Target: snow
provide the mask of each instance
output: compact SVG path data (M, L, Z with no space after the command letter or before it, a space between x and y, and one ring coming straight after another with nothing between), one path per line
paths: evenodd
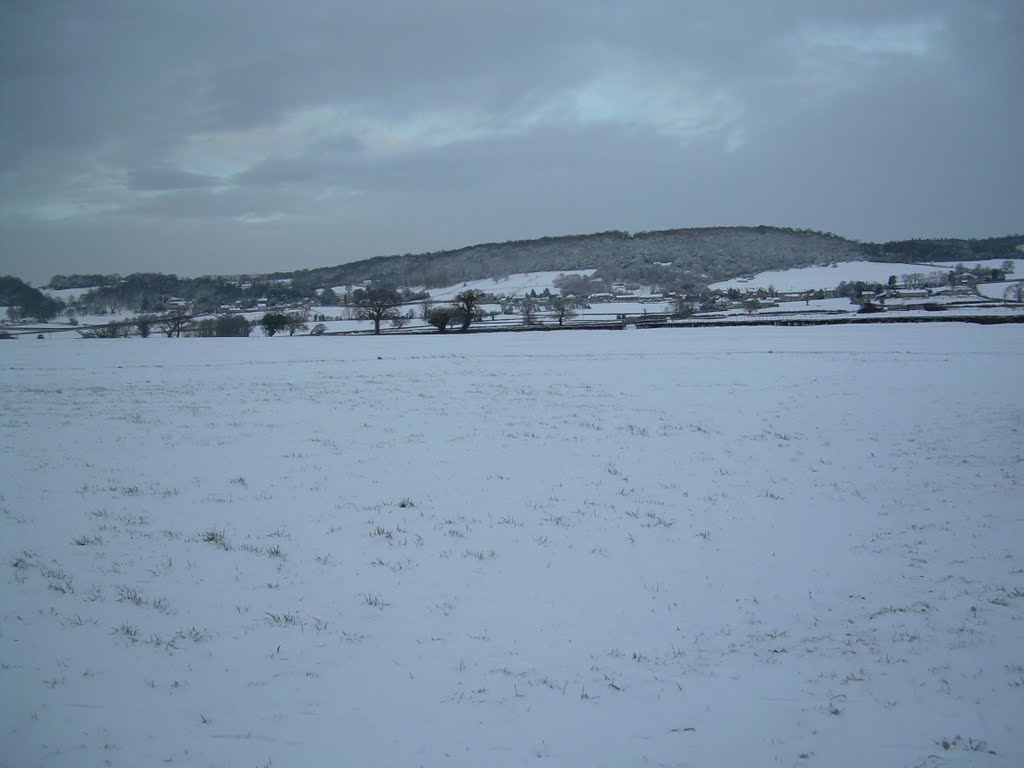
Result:
M585 308L579 309L581 316L618 314L641 315L645 313L653 314L671 312L671 302L661 301L646 302L622 301L595 302L588 303L589 309Z
M121 322L133 319L144 313L141 313L131 309L119 308L104 315L94 314L76 314L79 325L87 326L100 325L105 325L110 322ZM59 316L54 322L59 323L62 319L66 319L66 316Z
M778 291L789 292L836 288L841 282L863 281L885 284L891 275L896 275L900 280L904 274L930 274L937 271L948 272L961 263L968 268L978 265L991 268L1000 268L1005 260L985 260L973 262L937 262L929 264L889 263L860 261L840 262L833 266L820 266L759 273L750 279L736 278L711 284L712 289L727 290L731 288L744 289L768 289L771 285Z
M1013 265L1013 274L1019 274L1019 270L1024 269L1024 259L1014 259L993 259L968 261L946 262L930 262L934 267L947 271L954 269L959 263L968 269L979 267L990 269L1002 269L1003 265L1008 261Z
M589 276L594 274L594 269L579 270L544 271L514 274L504 278L491 278L466 282L444 288L426 288L422 286L413 287L414 291L427 290L433 302L452 302L458 293L467 290L478 290L498 296L521 297L534 289L539 295L546 289L556 295L560 291L554 287L554 282L560 275L576 275Z
M1018 385L1024 372L1024 326L950 325L811 328L731 328L358 338L23 340L1 344L0 553L6 570L0 585L0 765L291 765L618 766L629 765L1024 765L1024 512L1024 417Z
M76 300L84 294L96 288L97 287L58 289L42 289L43 293L55 299L63 300L67 302Z
M983 296L990 298L1001 300L1003 299L1008 288L1015 286L1022 281L1019 280L1012 280L1000 282L978 284L977 288L979 293Z
M938 271L939 267L929 267L916 264L882 263L862 261L838 262L835 266L821 266L761 272L750 279L736 278L711 284L710 289L728 290L732 288L743 289L768 289L771 285L778 291L789 292L836 288L841 282L853 282L857 281L885 283L892 274L898 275Z

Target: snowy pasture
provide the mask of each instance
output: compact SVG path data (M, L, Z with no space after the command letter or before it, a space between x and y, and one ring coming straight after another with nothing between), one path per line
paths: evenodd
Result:
M818 266L761 272L749 278L741 277L711 284L709 288L721 290L736 288L740 290L774 288L779 291L804 291L835 288L842 282L865 281L885 284L891 275L895 275L900 279L906 274L942 272L946 273L961 263L968 268L978 266L996 268L1004 264L1004 259L960 262L933 262L929 264L895 263L859 261L841 262L828 266ZM1010 260L1016 272L1018 263L1024 267L1024 260Z
M726 766L1018 766L1024 764L1024 416L1024 326L900 325L826 328L763 328L357 338L21 340L0 345L2 487L0 491L0 765L391 766Z
M452 302L458 293L468 290L476 290L499 296L521 297L532 291L542 293L545 289L557 295L559 291L555 286L555 281L561 276L589 276L594 274L594 269L578 270L542 271L527 273L518 273L501 277L462 282L452 286L441 288L426 288L422 286L412 286L413 291L427 290L434 302ZM334 289L344 291L344 286Z
M779 291L803 291L835 288L842 282L863 281L885 283L890 275L937 271L940 268L911 264L851 261L827 266L815 266L762 272L750 277L740 277L711 284L709 288L721 290L738 289L766 289L772 287Z

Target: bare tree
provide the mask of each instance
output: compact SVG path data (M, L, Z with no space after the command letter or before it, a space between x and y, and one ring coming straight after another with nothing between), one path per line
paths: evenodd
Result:
M412 310L409 310L405 315L397 314L391 321L392 328L399 329L404 327L410 320L414 319L414 314Z
M672 315L677 318L683 318L692 316L694 312L693 304L683 295L679 295L673 298L672 305Z
M293 336L296 331L309 329L306 323L307 316L307 312L292 312L285 315L286 321L286 327L289 333L289 336Z
M537 306L538 302L535 298L527 294L521 303L520 310L524 325L533 325L536 321Z
M186 307L173 307L167 314L157 320L157 325L168 338L175 337L180 337L183 331L186 330L191 320L191 317Z
M128 322L110 321L105 325L92 327L78 332L84 338L100 339L129 338L131 334L132 323Z
M381 321L392 320L399 315L398 310L402 303L401 296L395 289L377 287L366 289L357 289L352 296L353 302L356 308L357 318L361 320L372 320L374 324L374 334L380 334Z
M564 321L576 317L577 313L576 309L577 303L574 298L565 296L553 296L550 301L549 304L558 322L558 326L562 326Z
M482 316L482 310L480 304L485 294L481 291L477 290L467 290L460 293L455 297L454 308L454 313L460 325L460 330L465 333L473 321L480 319Z

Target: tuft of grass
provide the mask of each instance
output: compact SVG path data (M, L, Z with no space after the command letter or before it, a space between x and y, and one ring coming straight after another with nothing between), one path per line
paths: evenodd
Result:
M651 528L660 527L669 528L674 525L674 521L663 517L653 512L649 512L645 515L648 518L643 527Z
M68 580L70 576L60 568L55 568L47 566L40 566L40 574L45 578L58 581Z
M77 546L101 545L103 542L101 537L97 535L93 536L84 535L72 538L72 543Z
M987 743L983 740L977 740L970 738L965 742L959 734L951 738L933 739L934 744L942 747L946 751L951 751L959 748L964 751L977 752L983 752L992 755L998 754L993 750L989 749Z
M112 632L112 634L123 637L133 642L137 640L139 631L137 626L124 623L116 627Z
M129 603L140 607L146 603L145 599L133 588L125 586L119 586L115 588L118 595L116 601Z
M200 540L206 543L211 543L226 551L231 549L230 544L227 542L224 530L208 529L200 534Z
M19 556L14 557L11 561L11 566L17 570L26 570L34 565L35 554L26 550Z
M377 608L381 610L389 605L381 596L369 593L364 593L362 596L363 603L368 606Z
M179 630L175 633L175 639L186 639L198 644L210 638L210 633L205 629L199 629L193 626L187 629Z
M251 552L255 554L261 554L270 557L274 557L282 559L286 559L286 554L281 549L279 545L275 545L271 547L262 547L252 544L244 544L240 546L240 550Z
M843 702L847 699L843 694L835 695L830 694L827 710L832 716L838 716L842 714L843 710L838 706L837 702Z
M152 601L152 607L161 613L168 614L174 613L174 610L169 600L165 597L162 597Z
M301 621L296 614L288 612L278 614L267 611L265 615L267 623L276 626L301 626Z
M62 594L73 594L74 592L72 581L71 577L55 581L51 581L47 587L51 590L56 591Z

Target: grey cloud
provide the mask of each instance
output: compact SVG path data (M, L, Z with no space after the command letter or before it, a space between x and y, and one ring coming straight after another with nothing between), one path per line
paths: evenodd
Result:
M312 0L288 4L235 0L158 3L52 1L0 4L0 270L17 272L29 260L73 248L97 258L139 258L148 228L168 239L163 250L202 251L203 237L220 245L217 259L250 258L275 242L288 259L330 253L343 225L347 258L505 238L615 227L630 229L728 223L771 223L824 228L865 239L929 233L998 234L1018 228L1024 204L1024 152L1014 130L1024 116L1017 94L1024 65L1024 5L1016 0L805 0L713 2L709 0L467 2ZM275 236L252 246L252 231L264 223Z
M332 179L337 180L345 173L346 166L361 159L365 149L360 141L350 136L339 136L315 144L292 156L270 156L232 177L232 182L243 185L272 186L282 184L325 182Z
M236 219L247 216L254 217L269 217L277 214L290 213L300 209L300 202L292 195L265 189L236 187L222 191L203 189L177 190L139 201L120 208L110 215L115 218L127 217L157 219Z
M200 188L218 185L219 180L209 175L193 173L169 166L155 166L149 168L130 170L128 177L128 187L133 190L144 191L165 191Z
M296 182L314 182L323 180L328 170L323 161L312 158L286 158L270 157L240 173L236 174L232 179L237 183L243 185L267 185L271 186Z

